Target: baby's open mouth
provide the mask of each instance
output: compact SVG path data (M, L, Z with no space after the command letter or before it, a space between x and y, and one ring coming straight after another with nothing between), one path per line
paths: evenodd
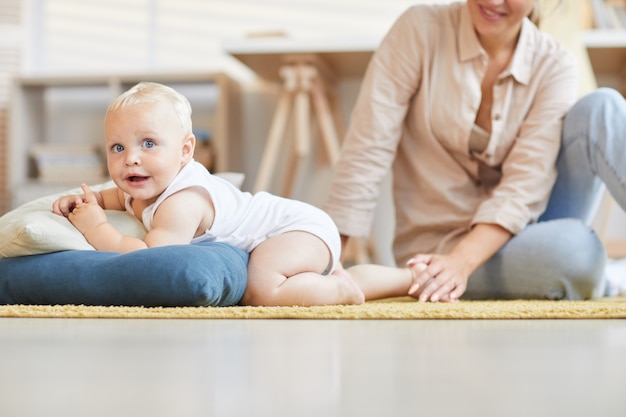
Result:
M127 177L127 181L131 183L135 183L144 181L149 177L145 176L138 176L135 175Z

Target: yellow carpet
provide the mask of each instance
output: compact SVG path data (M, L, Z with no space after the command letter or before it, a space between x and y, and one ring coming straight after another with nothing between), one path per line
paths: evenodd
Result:
M0 317L75 318L137 318L170 319L610 319L626 319L626 297L615 297L588 301L557 301L535 300L491 301L463 301L451 304L437 303L420 303L408 298L399 298L367 303L359 306L284 307L179 307L175 308L113 307L66 305L44 306L10 305L0 306Z

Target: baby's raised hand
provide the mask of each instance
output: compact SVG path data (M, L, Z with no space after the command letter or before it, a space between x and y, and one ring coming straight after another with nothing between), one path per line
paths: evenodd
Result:
M81 183L81 190L82 188L84 194L83 199L83 203L94 204L99 205L98 200L95 195L87 185L83 183L82 185Z
M83 203L84 201L84 197L80 195L68 195L59 198L53 202L52 209L54 213L66 217L73 211L75 207Z
M95 194L89 189L87 185L83 184L81 186L84 194L80 203L75 205L67 217L76 228L84 234L102 224L107 223L107 218L105 212L99 204Z

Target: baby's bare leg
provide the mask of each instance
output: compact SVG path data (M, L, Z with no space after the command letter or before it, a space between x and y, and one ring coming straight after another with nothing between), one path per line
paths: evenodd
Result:
M330 251L320 238L305 232L289 232L269 239L261 244L251 253L248 265L248 285L242 301L245 305L304 306L340 304L360 304L364 302L363 293L347 274L321 275L330 264Z
M370 264L360 264L347 268L347 271L362 290L366 300L372 300L392 297L407 296L413 280L412 274L410 268L399 268Z

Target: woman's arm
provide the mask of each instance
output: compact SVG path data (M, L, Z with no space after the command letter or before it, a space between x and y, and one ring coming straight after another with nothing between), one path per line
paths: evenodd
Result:
M530 222L535 220L545 208L556 177L555 165L560 145L562 118L575 100L572 90L576 80L576 70L566 65L571 61L565 60L542 73L536 82L533 103L521 124L518 135L502 165L502 176L500 182L491 192L491 196L480 205L472 220L472 230L450 251L445 255L420 254L413 258L413 264L423 263L429 266L421 273L414 267L415 275L411 295L422 301L457 301L466 290L469 276L493 255L514 235L520 232Z
M335 166L329 196L324 208L333 218L341 232L349 236L364 237L369 235L375 210L379 197L381 184L387 174L394 159L402 131L404 119L413 96L419 88L422 74L422 59L421 36L417 31L421 22L415 22L417 14L409 9L398 19L375 52L368 66L351 118L350 125L343 143L341 158ZM427 15L419 19L428 19Z

